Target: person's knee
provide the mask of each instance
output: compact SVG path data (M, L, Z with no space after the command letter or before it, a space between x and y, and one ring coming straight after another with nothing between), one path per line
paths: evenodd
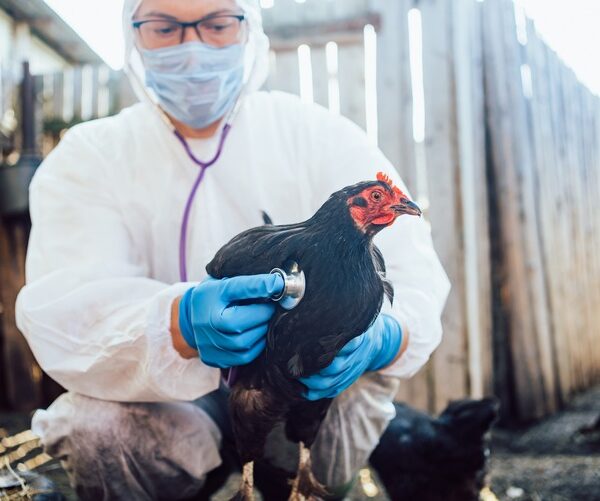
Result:
M46 452L55 458L60 460L70 479L72 485L84 499L91 499L92 492L102 497L103 477L119 463L119 456L131 447L135 446L134 437L128 437L123 428L128 413L127 406L119 403L102 401L75 394L65 394L60 397L46 410L37 412L32 421L32 429L40 438Z
M39 411L34 418L33 428L41 437L46 450L50 455L63 461L72 483L80 493L100 488L110 491L131 492L135 500L142 491L170 495L171 486L182 482L194 489L201 487L206 474L220 464L219 446L221 437L218 429L205 412L191 404L170 403L145 404L108 402L70 394L60 398L46 411Z
M118 439L117 435L121 433L120 426L125 410L123 404L102 401L75 394L65 394L60 397L46 410L37 412L32 421L32 430L39 435L46 451L55 458L63 460L75 458L75 464L86 451L94 451L93 455L97 455L97 451L104 448L103 444L110 443L115 444Z

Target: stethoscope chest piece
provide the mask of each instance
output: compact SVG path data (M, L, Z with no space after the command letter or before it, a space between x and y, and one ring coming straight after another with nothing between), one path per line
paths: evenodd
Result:
M282 268L275 268L269 273L280 275L284 281L284 290L277 296L272 298L273 301L277 302L286 310L292 310L298 305L304 296L306 285L305 275L296 262L292 261L287 261Z

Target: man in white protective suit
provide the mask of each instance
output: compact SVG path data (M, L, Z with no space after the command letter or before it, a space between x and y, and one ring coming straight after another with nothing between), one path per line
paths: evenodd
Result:
M81 499L191 499L202 495L216 469L235 462L220 370L249 363L261 353L274 302L254 301L280 294L284 281L275 274L207 281L205 267L219 248L239 232L262 224L263 210L279 225L308 219L333 192L360 181L375 179L377 171L385 171L406 192L392 165L352 122L287 93L259 91L267 76L268 46L257 0L125 0L126 70L141 102L112 117L72 127L37 172L30 189L32 229L27 260L27 283L17 299L17 320L42 368L69 391L44 410L35 413L32 424L49 454L62 460ZM312 448L314 473L334 496L342 499L394 415L392 402L401 378L409 378L421 368L441 339L441 314L450 286L432 245L429 226L423 219L405 217L376 238L396 293L393 307L386 303L378 319L334 368L304 379L309 399L336 397ZM265 462L277 469L294 472L297 446L277 437L268 441Z

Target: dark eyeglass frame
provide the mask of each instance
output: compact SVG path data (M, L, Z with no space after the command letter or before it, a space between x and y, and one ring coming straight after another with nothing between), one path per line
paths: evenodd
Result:
M139 21L133 21L132 24L133 28L138 30L145 24L153 22L167 22L181 27L181 37L179 43L180 45L185 38L186 30L189 28L193 28L200 40L204 42L199 28L202 23L221 18L235 18L241 23L246 20L246 14L212 14L198 20L189 22L183 22L173 19L168 19L164 18L162 19L157 18L153 19L147 19Z

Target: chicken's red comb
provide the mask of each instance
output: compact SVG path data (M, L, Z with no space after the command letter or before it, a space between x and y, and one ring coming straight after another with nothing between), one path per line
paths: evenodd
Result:
M402 196L403 194L399 188L395 186L393 182L390 177L386 174L382 172L378 172L377 175L377 180L385 183L388 184L397 195Z

